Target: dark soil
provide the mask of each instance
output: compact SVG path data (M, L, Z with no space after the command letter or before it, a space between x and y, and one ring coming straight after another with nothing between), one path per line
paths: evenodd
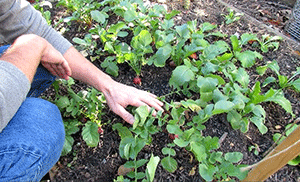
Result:
M274 35L278 32L286 36L284 32L284 27L289 18L292 8L288 6L275 1L267 0L225 0L221 2L217 0L206 0L192 1L189 10L184 9L182 3L176 0L166 3L169 10L176 9L183 12L175 18L178 25L191 20L197 19L199 23L205 22L216 23L220 31L228 35L248 33L255 33L259 35L268 34ZM112 121L111 123L103 127L104 133L100 138L101 142L96 148L89 148L79 136L75 136L76 141L73 149L72 154L62 157L50 174L52 181L113 181L117 176L117 171L119 166L125 163L125 160L120 157L118 151L120 139L117 133L111 129L112 124L119 122L123 122L120 118L108 110L103 122ZM260 134L254 126L250 125L250 130L245 135L239 131L234 131L224 116L214 117L205 123L207 129L205 130L204 135L216 136L222 139L220 150L224 152L235 151L243 152L244 156L242 163L250 165L260 161L263 157L264 152L268 150L273 144L272 135L277 132L282 132L286 125L294 121L281 107L273 103L264 103L263 106L267 113L266 122L269 132L264 135ZM142 76L142 86L137 86L132 83L133 78L136 74L127 66L123 64L120 68L120 76L115 78L117 81L149 91L159 96L169 93L171 90L168 83L172 71L172 67L156 68L147 66L143 68ZM281 42L279 50L265 54L263 60L256 64L264 64L269 61L277 60L281 69L281 74L290 76L300 65L298 52L298 43L288 38ZM171 174L167 172L159 164L155 177L157 181L203 181L197 171L195 174L189 174L193 167L197 166L197 162L190 162L190 154L182 149L178 149L176 158L179 167L175 172ZM149 153L154 153L162 158L161 150L169 141L168 134L164 132L154 135L152 144L148 146L139 154L141 158L150 158ZM291 166L287 165L270 177L267 181L299 181L300 177L299 166ZM246 14L239 21L229 25L224 24L225 20L223 14L227 14L227 7L223 4L227 4ZM298 118L300 109L299 94L291 90L287 89L284 94L292 103L293 111ZM83 36L85 33L84 27L75 24L63 35L71 41L74 36ZM67 15L63 8L58 8L53 10L54 22ZM248 147L257 144L259 147L259 155L254 155L254 153L248 151ZM253 80L252 85L256 80L257 76L254 72L250 74ZM176 100L176 96L172 96L166 99ZM101 60L97 60L94 65L99 65ZM56 27L60 31L62 26Z

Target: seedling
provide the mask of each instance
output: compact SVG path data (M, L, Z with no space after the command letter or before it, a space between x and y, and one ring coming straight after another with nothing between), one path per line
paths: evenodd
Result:
M226 14L222 14L225 18L226 21L225 22L226 24L230 24L234 22L239 20L241 17L242 15L243 17L243 13L235 13L234 10L233 10L229 8L226 10L228 10L228 14L224 15Z

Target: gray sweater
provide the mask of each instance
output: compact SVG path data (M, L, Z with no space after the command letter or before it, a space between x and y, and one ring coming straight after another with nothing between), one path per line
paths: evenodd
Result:
M64 38L57 32L52 28L47 25L46 21L42 18L41 13L37 11L25 0L0 0L0 41L2 42L11 44L16 38L23 34L33 33L40 36L44 38L56 48L60 52L63 54L73 45ZM28 92L30 88L30 83L26 76L23 73L23 72L13 65L4 61L0 61L0 133L17 111L20 106L25 99Z

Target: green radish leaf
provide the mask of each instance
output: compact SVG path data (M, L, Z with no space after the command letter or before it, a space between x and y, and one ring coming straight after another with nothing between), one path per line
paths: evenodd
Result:
M139 126L143 126L146 120L149 115L148 107L146 106L142 106L138 107L135 111L135 112L139 119L139 122L137 122ZM132 128L135 129L135 128L136 127Z
M162 67L166 65L165 64L166 60L170 57L172 51L172 47L168 44L164 46L159 48L156 53L155 56L154 65L158 67Z
M176 160L173 158L169 156L166 157L161 160L161 163L164 169L171 173L175 172L176 168L177 170L177 165L178 165Z
M202 163L200 164L199 165L199 173L203 179L205 179L207 181L212 181L214 178L215 171L216 172L218 171L218 168L215 166L210 164L206 165Z
M268 66L266 65L262 66L258 66L256 69L257 73L262 76L262 74L263 76L268 68Z
M63 109L69 106L70 105L70 101L68 97L67 96L63 96L59 98L55 103L56 104L58 108Z
M254 116L250 118L251 122L253 122L259 130L260 132L260 133L264 134L267 133L268 129L264 124L264 120L266 120L262 117L256 116Z
M173 141L177 146L182 147L182 148L187 146L189 143L190 142L180 138L175 138L175 140Z
M216 26L218 25L214 25L208 22L204 22L204 23L200 25L200 28L202 32L207 32L212 30L218 27Z
M296 89L296 91L300 92L300 79L298 79L296 80L291 82L291 85L294 86L292 87Z
M240 129L241 128L243 124L242 121L242 117L237 111L233 110L229 112L228 111L227 117L228 123L229 121L231 125L234 130Z
M215 152L211 153L209 160L210 163L213 164L217 161L220 162L222 162L223 158L222 157L223 153L219 151L217 152Z
M138 17L138 16L137 12L131 9L127 9L124 14L124 17L125 21L130 22L131 22L137 19Z
M266 78L262 85L262 87L264 87L271 83L275 83L276 81L277 80L273 77L270 77Z
M160 160L161 159L157 156L154 157L153 154L152 154L150 159L148 163L147 164L146 175L147 173L147 179L151 182L154 180L155 172L158 164Z
M75 37L71 40L74 42L81 45L87 46L90 44L88 43L83 39L76 37Z
M204 146L200 144L195 142L191 142L190 144L191 150L194 154L196 158L198 161L199 162L205 161L207 157L206 150Z
M123 126L121 123L117 123L113 125L112 128L113 130L117 130L119 135L121 138L122 139L126 137L128 137L132 138L133 136L131 132L128 128L128 127Z
M291 134L298 126L296 123L295 125L294 125L289 129L286 131L286 134L287 136ZM292 124L288 124L285 128L289 128Z
M93 10L92 12L91 10L91 15L92 19L99 23L101 23L101 24L105 23L106 18L110 17L107 15L108 14L102 11L101 12L97 10Z
M181 130L179 125L172 124L168 124L167 126L167 130L169 133L181 135L183 133L182 130Z
M273 95L273 96L266 99L266 101L271 101L280 105L284 110L292 115L294 115L293 113L291 104L289 100L284 97L283 93L279 93L275 95Z
M242 34L240 42L242 46L243 45L248 44L248 42L254 40L259 41L259 40L256 34L245 33L243 34Z
M175 86L175 87L179 87L183 85L183 84L192 80L195 78L195 74L194 73L191 69L191 68L185 65L180 65L182 66L177 66L173 72L169 82L169 84Z
M218 80L214 78L210 77L204 77L200 76L197 80L197 85L200 89L200 92L213 92L216 88L218 84Z
M110 57L107 57L101 64L101 67L104 68L107 73L115 77L119 76L118 75L119 67L118 69L117 63L113 62L108 59L106 59Z
M88 146L92 147L96 147L98 145L99 141L98 125L96 123L89 121L85 124L85 125L82 130L82 135L83 139L87 144Z
M176 154L175 150L171 148L164 147L162 150L162 153L165 155L175 156Z
M168 20L169 20L173 17L181 13L180 11L176 10L172 10L171 12L165 15L165 19ZM173 19L172 18L172 20L173 20Z
M243 52L236 52L236 54L235 54L237 59L241 62L242 66L246 68L252 67L254 65L257 58L262 59L262 55L257 52L249 51L251 50L247 50Z
M146 49L147 46L151 44L152 40L151 34L146 30L142 30L138 35L132 38L131 45L133 48L138 50L141 49Z
M225 160L232 163L236 163L240 161L243 157L243 154L239 152L228 152L230 153L226 153L224 157L225 157Z
M245 69L240 67L240 68L237 69L239 70L235 70L232 72L233 78L233 79L241 84L243 88L247 88L250 81L249 78L249 76Z
M242 49L240 46L239 41L236 35L232 35L230 38L232 46L234 52L237 53L241 51Z
M187 24L182 24L184 25L178 26L175 27L176 31L179 35L181 37L185 39L191 38L190 37L190 32L187 26Z
M72 136L68 135L66 135L65 138L65 140L63 148L61 155L63 156L69 153L70 152L71 152L73 144L74 144L74 140Z
M221 100L217 102L214 107L213 113L214 115L222 113L226 113L232 110L234 106L234 103L229 101L223 100Z
M134 138L130 137L124 137L126 138L122 138L119 146L119 152L121 157L126 159L128 160L130 156L130 150L131 146L134 142Z
M282 138L280 133L275 133L273 136L273 141L278 144L282 142L286 137L283 137ZM281 139L279 138L281 137ZM280 139L280 140L279 141L279 139Z

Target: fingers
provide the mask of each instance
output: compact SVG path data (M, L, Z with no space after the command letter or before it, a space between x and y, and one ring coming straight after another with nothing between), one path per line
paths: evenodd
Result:
M42 62L42 65L49 71L54 75L67 80L69 79L69 76L71 76L71 69L68 64L66 60L62 60L64 61L60 64L55 63L57 64L54 63Z
M132 125L133 124L135 120L133 116L134 115L131 115L128 111L127 112L125 108L119 105L112 111L115 113L121 117L122 117L122 119L126 121L128 123Z

